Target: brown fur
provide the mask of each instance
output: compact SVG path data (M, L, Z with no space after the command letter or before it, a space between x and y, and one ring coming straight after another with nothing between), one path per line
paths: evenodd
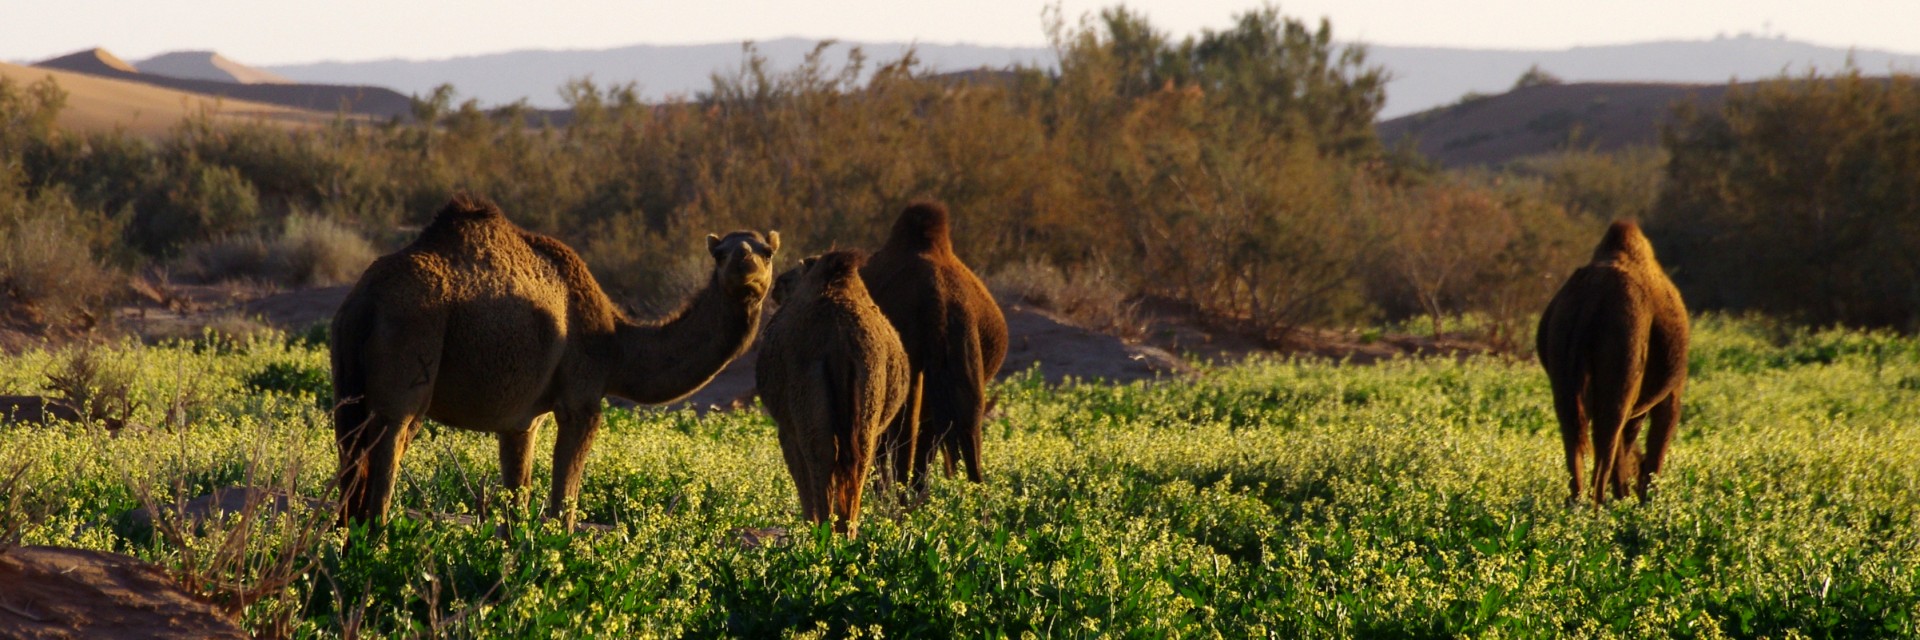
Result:
M917 424L900 421L883 436L883 454L893 477L923 487L925 472L936 452L946 453L946 474L952 477L956 463L963 464L969 480L981 481L981 431L987 405L986 388L1004 361L1008 343L1006 319L981 280L952 251L948 211L939 203L923 202L909 205L895 222L888 240L861 271L872 297L898 332L907 351L916 390L910 402L921 408Z
M908 359L896 332L870 298L857 270L863 256L842 250L811 259L778 277L774 295L780 306L768 324L756 367L756 381L766 409L776 422L783 453L796 486L805 517L817 523L833 517L837 531L856 536L862 489L879 437L901 412L907 400Z
M751 344L771 274L771 259L779 238L745 231L707 239L716 267L707 287L673 318L658 324L633 323L614 307L578 257L561 242L517 228L491 202L456 196L408 247L379 259L366 270L333 319L331 340L343 520L382 521L389 506L397 464L424 417L455 427L495 433L499 440L502 474L509 490L528 485L536 418L553 411L559 430L554 453L554 480L546 512L571 526L584 461L598 427L602 396L610 394L643 403L666 403L697 390Z
M1597 248L1591 263L1575 271L1542 314L1537 340L1537 353L1549 377L1563 437L1571 503L1583 497L1582 457L1595 452L1590 491L1596 507L1607 499L1604 482L1615 498L1624 498L1630 486L1642 500L1646 499L1652 476L1660 471L1680 415L1682 393L1687 373L1689 321L1681 296L1659 266L1649 242L1634 223L1614 222ZM1638 450L1636 440L1642 419L1652 416L1645 452Z

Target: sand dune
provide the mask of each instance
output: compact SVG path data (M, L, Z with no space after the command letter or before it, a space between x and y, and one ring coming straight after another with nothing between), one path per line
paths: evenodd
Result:
M286 127L316 127L332 121L333 114L184 92L138 83L67 71L0 63L0 75L22 87L51 76L67 95L66 106L57 118L58 125L67 129L82 131L108 131L119 129L135 134L152 136L165 133L190 114L205 112L218 122L241 122L258 121Z
M404 116L412 111L409 97L383 87L351 85L252 83L179 77L143 72L102 49L94 48L39 62L31 66L80 73L105 78L135 82L178 91L316 111L332 112L341 111L385 117ZM209 52L206 61L210 63L215 56Z
M163 54L138 62L134 66L143 73L180 78L246 84L289 84L290 80L272 73L244 65L211 51L180 51Z

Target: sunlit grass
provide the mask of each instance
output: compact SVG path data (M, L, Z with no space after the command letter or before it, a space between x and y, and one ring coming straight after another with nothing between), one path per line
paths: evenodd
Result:
M1651 504L1619 503L1599 512L1564 507L1565 482L1545 378L1534 363L1494 357L1395 361L1369 367L1296 360L1258 361L1163 383L1045 385L1036 375L1017 376L999 387L1001 414L988 425L988 483L936 482L930 502L907 514L874 497L857 541L804 529L770 421L756 411L712 414L610 409L581 493L586 520L615 525L609 533L564 534L530 516L544 497L549 470L539 465L530 508L504 507L491 437L437 427L424 434L406 456L398 506L432 513L489 513L481 524L402 517L379 543L341 557L329 540L312 572L248 611L252 625L283 617L294 635L336 635L357 618L363 635L645 637L806 635L1128 637L1364 636L1734 637L1920 636L1920 340L1884 334L1773 329L1760 322L1699 319L1685 413L1670 465ZM128 530L119 515L142 504L142 492L198 494L294 468L293 491L326 499L332 436L304 370L325 370L325 352L300 342L202 343L161 347L117 346L102 355L139 371L140 422L155 427L114 437L81 426L0 429L5 458L32 461L26 486L51 512L26 530L26 542L113 549L181 568L181 552ZM67 354L32 353L0 361L0 391L29 394ZM791 527L787 543L746 548L739 530ZM181 426L167 427L160 407L178 397L196 398Z

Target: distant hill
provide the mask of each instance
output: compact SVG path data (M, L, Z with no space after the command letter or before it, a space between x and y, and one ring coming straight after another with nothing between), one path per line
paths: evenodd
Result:
M1764 80L1785 73L1800 74L1811 68L1829 72L1845 67L1849 59L1866 74L1882 75L1894 72L1920 72L1920 55L1829 47L1782 39L1745 36L1698 41L1670 41L1583 47L1549 51L1484 50L1420 47L1369 46L1369 61L1389 69L1395 78L1387 86L1387 102L1380 116L1386 120L1451 103L1470 93L1492 94L1506 91L1533 65L1570 83L1651 82L1724 85L1729 82Z
M1840 69L1850 57L1865 72L1920 71L1920 55L1828 47L1774 38L1740 37L1698 41L1671 41L1530 51L1368 45L1369 60L1392 73L1381 118L1390 119L1451 103L1470 93L1498 93L1509 89L1523 72L1535 65L1569 82L1654 82L1722 84L1734 79L1757 80L1811 68ZM390 86L406 94L424 95L440 84L452 83L461 95L491 106L526 99L532 108L564 107L558 88L571 79L589 77L602 86L634 82L647 99L694 95L709 89L713 72L733 73L744 61L739 43L632 47L593 50L531 50L423 61L397 59L268 66L264 69L297 81ZM1052 69L1057 62L1050 48L919 44L915 49L926 68L939 73L1022 64ZM815 45L815 41L790 37L756 44L774 72L793 69ZM826 60L838 66L852 46L859 46L871 62L895 59L910 46L905 43L840 43L828 50Z
M147 84L60 70L0 63L0 76L25 86L51 76L66 94L66 104L55 122L63 128L78 131L124 131L135 135L152 136L166 133L186 117L204 111L214 120L222 122L261 122L293 128L322 126L334 119L334 114L183 92Z
M333 62L268 66L264 69L301 82L360 83L388 86L411 95L427 95L439 84L452 83L462 99L476 99L484 105L498 105L526 99L531 107L548 109L565 107L559 89L571 79L588 78L603 87L634 82L645 99L658 100L674 96L690 97L710 89L713 73L735 73L745 60L741 43L694 45L643 45L597 50L531 50L421 61L394 59L360 62ZM898 59L911 46L926 69L938 72L966 71L983 67L996 69L1018 64L1053 66L1051 49L896 43L839 43L827 49L824 60L839 69L852 47L858 46L867 58L869 72L874 64ZM758 52L768 60L771 71L796 68L818 44L812 39L788 38L755 43Z
M1450 167L1497 164L1523 157L1568 148L1610 151L1629 146L1658 144L1659 125L1669 117L1676 102L1686 101L1714 109L1724 100L1728 86L1642 83L1581 83L1525 87L1499 95L1480 97L1413 115L1391 119L1378 125L1379 135L1388 146L1396 146L1411 138L1421 153Z
M133 64L138 72L178 78L246 84L290 84L292 81L273 73L243 65L211 51L182 51L163 54Z
M201 79L179 78L142 72L102 49L95 48L39 62L33 67L67 71L100 77L146 84L180 91L331 113L344 109L348 112L383 117L402 116L411 112L411 102L406 95L379 86L312 84L246 84Z

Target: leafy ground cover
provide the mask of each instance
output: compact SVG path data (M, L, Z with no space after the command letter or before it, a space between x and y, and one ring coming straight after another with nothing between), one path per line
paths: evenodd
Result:
M1570 509L1545 377L1532 362L1490 358L1400 360L1358 367L1324 360L1267 360L1206 369L1198 378L1115 386L1092 382L1049 386L1032 374L1005 380L987 438L988 483L939 482L919 509L870 498L861 538L848 541L802 525L770 421L757 411L696 413L613 409L589 463L581 500L585 518L611 529L566 535L501 494L491 437L431 426L406 455L398 507L454 517L401 516L376 543L343 554L321 511L294 510L138 531L126 512L237 485L273 487L324 500L335 460L324 412L326 351L309 337L97 348L90 352L95 385L125 384L137 426L115 435L88 426L0 427L0 471L20 474L0 503L22 542L115 550L158 562L236 612L260 634L293 636L652 637L704 636L993 637L1847 637L1920 636L1920 339L1881 333L1779 329L1760 321L1697 319L1692 378L1671 464L1651 503L1621 502L1601 511ZM75 350L0 357L0 391L36 394L77 356ZM791 536L750 545L744 532L787 527ZM549 476L536 468L537 506Z

